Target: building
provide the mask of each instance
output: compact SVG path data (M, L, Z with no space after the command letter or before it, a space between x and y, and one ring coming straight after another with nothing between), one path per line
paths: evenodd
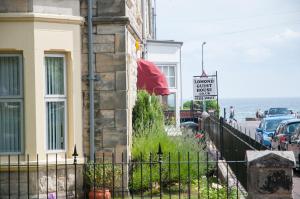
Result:
M80 163L85 155L92 156L94 151L97 157L101 154L115 152L119 160L122 153L128 160L131 146L132 123L131 114L136 98L137 59L141 57L145 40L151 38L152 32L152 0L94 0L89 13L88 0L0 0L0 147L1 163L8 162L8 154L12 163L17 161L18 156L21 162L26 161L29 155L30 164L36 164L37 156L42 167L48 159L50 164L54 164L57 156L59 163L63 160L72 161L73 148L76 144ZM38 183L33 176L37 174L30 173L31 178L30 194L34 194L39 190L45 190L45 183ZM93 92L93 116L91 121L90 112L91 102L89 98ZM15 175L10 182L14 184L17 178ZM40 173L39 180L43 179L44 173ZM94 76L90 75L89 70L93 70ZM7 187L2 183L0 187ZM93 119L92 129L90 123ZM58 173L66 175L63 171ZM92 84L95 89L90 89Z
M147 40L145 53L146 53L145 58L150 61L154 63L158 66L165 76L167 80L169 88L171 94L166 96L162 96L162 101L165 108L165 112L169 113L166 119L173 120L174 116L176 128L180 126L180 111L182 103L181 98L182 100L181 83L182 79L181 78L181 48L183 44L182 42L178 42L170 40L164 41L166 40Z
M33 161L38 153L42 160L48 154L50 159L54 157L56 153L63 158L66 152L70 159L75 143L82 156L82 152L81 81L81 30L81 26L85 20L80 15L79 0L68 0L54 1L36 0L32 1L28 0L21 1L15 0L2 0L0 4L0 118L0 154L20 154L22 160L27 153Z
M46 163L55 164L57 158L58 162L66 161L73 162L72 152L76 144L79 157L79 163L83 161L82 107L81 62L81 27L84 22L84 18L80 16L80 0L1 0L0 5L0 155L1 164L15 164L18 160L23 166L26 162L31 167L39 162L40 172L35 169L28 170L28 178L24 177L27 170L20 166L19 173L23 182L19 184L17 172L10 173L8 180L4 180L10 171L1 167L0 198L5 198L9 195L13 198L17 198L17 191L21 195L27 195L27 188L29 191L28 196L35 198L39 192L41 197L46 197L46 185L49 192L55 191L55 173L52 167L47 170L49 186L45 183L46 175L45 167ZM59 190L65 189L63 177L68 175L59 167L58 183L62 185ZM74 187L74 181L69 181L68 190L72 191ZM68 176L74 180L74 172L70 168ZM9 183L11 188L9 194L7 189ZM26 178L30 187L24 183ZM37 172L40 176L36 179ZM20 189L16 188L18 184Z
M83 133L84 153L90 154L93 149L97 156L102 153L109 153L114 152L119 155L123 153L128 157L131 146L132 124L132 108L134 107L136 98L137 65L136 61L141 57L143 49L143 43L146 39L151 38L152 27L151 16L152 0L95 0L93 7L93 17L92 21L93 31L91 37L93 37L92 43L93 47L92 53L94 58L92 64L97 80L94 81L94 102L89 101L90 89L88 80L83 78L83 114L84 126ZM88 25L82 26L82 74L84 78L90 76L88 62ZM93 123L89 109L91 103L94 103L94 113L95 117L94 126L94 130L90 128L90 124ZM83 18L87 15L87 1L83 0L81 3L81 14ZM94 138L94 150L92 144Z

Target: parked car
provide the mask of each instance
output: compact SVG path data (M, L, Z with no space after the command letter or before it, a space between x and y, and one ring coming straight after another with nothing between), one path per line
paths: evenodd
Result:
M290 115L285 115L287 116L268 117L263 119L260 124L258 128L256 130L256 140L268 147L270 147L272 146L272 142L271 142L273 135L274 137L274 132L275 132L278 126L282 121L292 119L290 118L294 118Z
M281 122L277 129L276 128L275 136L272 142L272 148L275 149L282 150L293 151L295 156L297 168L299 168L300 150L300 119L292 119Z
M190 131L194 134L198 132L199 128L199 124L196 123L191 121L186 121L188 122L184 122L180 124L181 129L184 131L190 132Z
M266 116L267 117L273 117L278 116L289 115L290 113L289 109L287 108L271 108L267 111Z

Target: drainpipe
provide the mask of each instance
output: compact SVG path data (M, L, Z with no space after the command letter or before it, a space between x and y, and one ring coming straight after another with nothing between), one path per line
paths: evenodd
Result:
M153 3L154 4L152 8L152 34L153 32L152 36L155 41L157 39L156 30L156 0L154 0Z
M145 24L146 20L146 4L145 0L142 0L142 18L143 22L142 29L142 45L143 43L142 57L144 60L145 56L145 47L146 41L145 43L146 39L146 22Z
M90 161L94 161L95 146L94 139L94 90L94 85L95 77L93 64L94 60L93 47L93 31L92 16L92 12L93 0L88 0L88 62L89 74L88 78L89 82L89 102L90 104L89 109L90 113L89 116L90 116L89 120L90 128Z

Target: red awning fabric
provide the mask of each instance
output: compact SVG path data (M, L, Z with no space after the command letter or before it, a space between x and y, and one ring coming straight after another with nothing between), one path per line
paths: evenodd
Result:
M142 90L143 89L150 93L150 94L161 95L169 95L170 93L168 88L168 84L166 79L165 76L155 64L151 62L141 59L140 58L137 62L138 65L137 84L138 89Z

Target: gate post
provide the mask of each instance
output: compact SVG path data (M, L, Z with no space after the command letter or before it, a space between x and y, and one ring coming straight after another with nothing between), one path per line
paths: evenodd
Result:
M219 140L220 146L220 150L219 148L220 152L220 157L221 161L223 159L224 151L224 142L223 138L224 139L223 135L224 127L223 129L224 123L224 118L220 117L220 129L219 127L220 131Z
M292 199L293 177L293 168L295 165L295 158L293 152L289 151L246 151L247 167L247 175L248 199Z

